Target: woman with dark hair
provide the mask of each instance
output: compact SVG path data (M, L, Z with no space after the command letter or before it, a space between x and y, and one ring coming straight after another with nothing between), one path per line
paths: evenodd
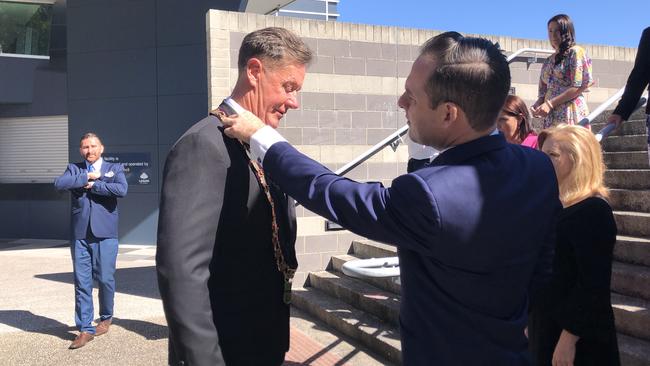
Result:
M497 127L501 133L503 133L507 141L514 144L519 144L533 148L537 148L537 136L531 127L529 120L530 118L526 104L520 97L513 95L509 95L506 100L497 121Z
M573 125L577 123L589 114L588 106L582 93L593 83L591 60L584 49L575 44L575 32L573 24L568 15L560 14L551 18L547 24L549 41L556 52L547 58L543 65L540 77L538 99L531 108L534 117L543 118L543 127L547 128L562 123Z

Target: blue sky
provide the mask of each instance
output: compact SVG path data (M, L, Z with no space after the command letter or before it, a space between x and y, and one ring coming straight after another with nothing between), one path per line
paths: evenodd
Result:
M444 1L430 0L340 0L338 10L341 15L339 20L345 22L395 26L439 30L454 30L463 33L472 33L508 36L535 39L547 39L546 24L549 18L558 13L568 14L573 20L575 25L577 42L585 44L600 44L618 46L637 47L642 30L650 25L650 0L596 0L592 1L578 0L517 0L448 0Z

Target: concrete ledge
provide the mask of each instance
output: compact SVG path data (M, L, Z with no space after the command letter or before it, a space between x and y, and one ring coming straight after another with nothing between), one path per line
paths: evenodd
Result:
M639 190L650 189L650 170L646 169L645 170L635 169L610 169L605 172L605 184L610 187L615 187L619 189L628 189Z
M620 235L639 237L650 237L650 214L625 211L615 211L614 216L617 223L618 231Z
M650 311L648 302L618 294L612 293L611 299L615 317L617 330L621 333L641 339L646 341L650 340Z
M647 285L650 283L650 268L644 266L614 262L612 267L611 290L620 294L646 300L650 300L650 286Z
M650 266L650 240L642 238L638 238L622 236L618 236L616 244L614 248L614 258L618 261L626 263Z
M616 210L630 211L650 213L650 190L638 190L616 189L611 189L610 194L609 201L612 207Z
M646 169L650 168L647 151L627 151L623 152L604 152L604 161L608 169Z

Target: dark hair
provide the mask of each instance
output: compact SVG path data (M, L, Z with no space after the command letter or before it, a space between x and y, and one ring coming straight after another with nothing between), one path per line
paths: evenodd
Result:
M517 128L517 135L522 142L531 132L534 132L530 124L530 116L527 107L525 103L520 97L513 95L508 95L502 109L502 111L511 116L518 118L519 122Z
M422 47L420 56L430 56L435 61L434 69L427 82L427 93L430 99L431 107L436 108L441 102L453 102L461 108L467 117L470 125L475 131L484 131L494 126L510 88L510 71L506 58L497 45L484 38L464 37L456 32L446 32L429 39Z
M559 46L558 52L555 58L555 65L559 65L566 56L569 49L575 45L575 31L573 23L571 19L568 15L564 14L559 14L552 17L547 23L547 28L551 22L555 22L558 24L561 37L561 42Z
M83 134L80 140L80 144L81 144L83 140L90 138L96 138L102 146L103 144L99 136L96 134L92 132L87 132Z
M250 59L255 57L271 63L272 66L282 66L292 63L297 63L302 65L306 65L310 63L312 59L312 52L306 44L296 35L292 32L286 29L278 27L268 27L251 32L245 36L240 47L238 58L238 68L240 72L245 69L247 63Z

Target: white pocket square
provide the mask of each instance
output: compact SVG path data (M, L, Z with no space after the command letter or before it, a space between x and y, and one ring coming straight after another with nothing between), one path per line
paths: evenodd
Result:
M109 178L114 176L116 174L112 171L110 171L106 173L105 176L106 177L108 177Z

